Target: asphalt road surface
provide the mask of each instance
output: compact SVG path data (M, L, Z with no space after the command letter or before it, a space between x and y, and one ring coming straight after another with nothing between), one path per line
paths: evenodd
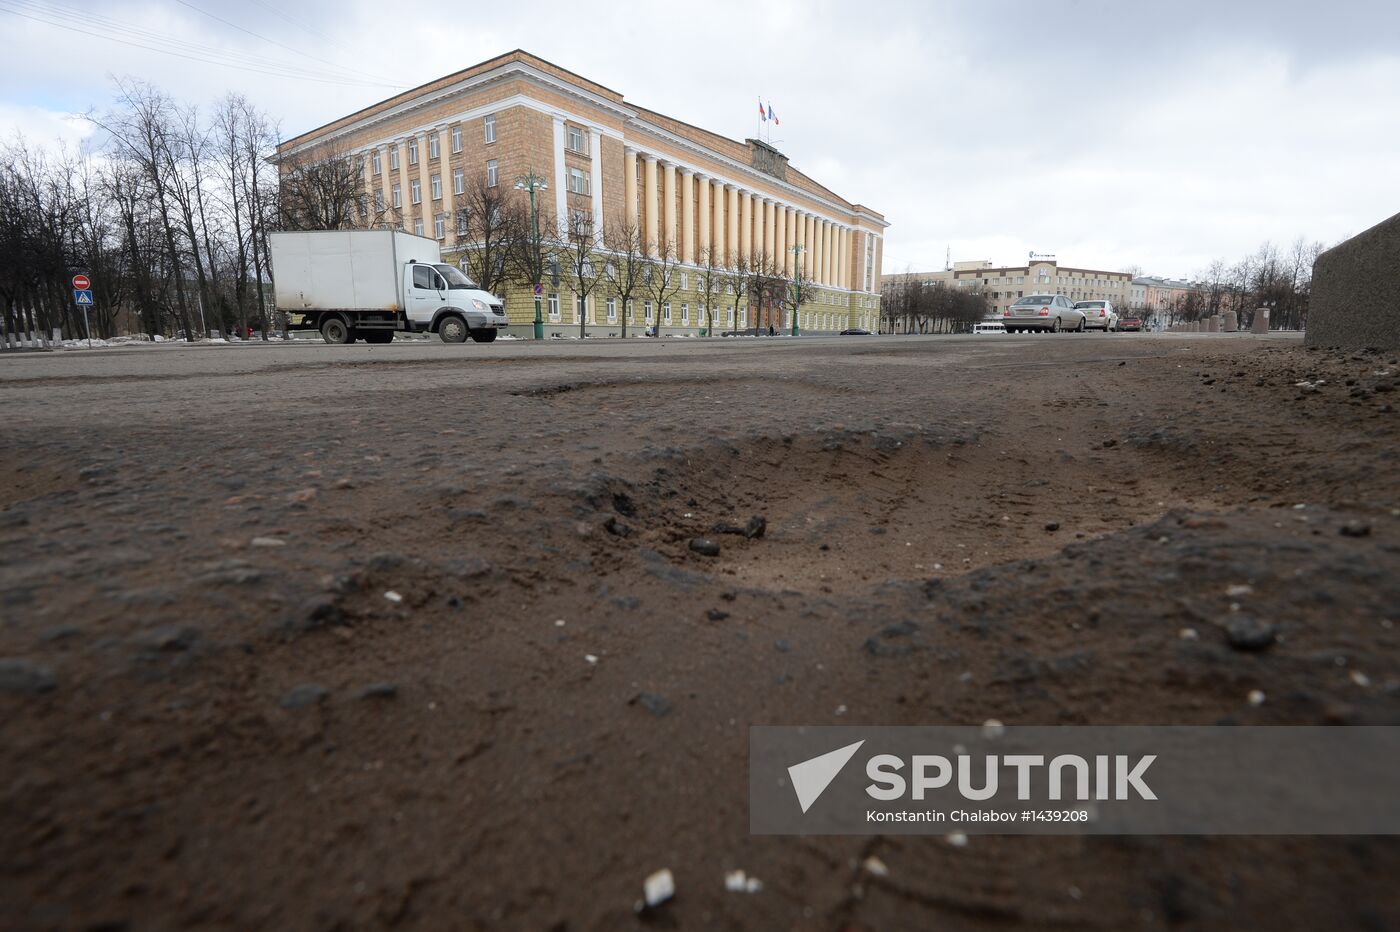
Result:
M1400 717L1400 482L1393 354L1311 352L1285 336L1071 335L358 345L172 346L0 356L0 925L6 928L621 929L1394 928L1400 921L1400 845L1390 838L946 837L790 838L748 834L749 724L1395 724ZM1276 643L1248 653L1232 647L1225 628L1241 612L1274 627ZM644 877L664 867L676 878L674 899L638 914ZM763 883L753 894L726 891L725 872L740 869Z

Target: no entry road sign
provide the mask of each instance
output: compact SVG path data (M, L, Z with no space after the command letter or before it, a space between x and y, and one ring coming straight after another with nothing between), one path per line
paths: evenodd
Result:
M73 276L71 281L72 287L75 291L88 291L91 287L90 279L85 275L79 274Z

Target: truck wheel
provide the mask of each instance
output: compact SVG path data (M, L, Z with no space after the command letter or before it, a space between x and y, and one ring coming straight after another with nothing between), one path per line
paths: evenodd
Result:
M492 342L496 339L497 333L496 328L482 328L469 331L473 342L484 343L488 343Z
M462 343L467 339L468 333L467 325L461 317L454 314L444 317L439 324L439 336L444 343Z
M341 317L329 317L322 322L320 329L326 343L339 345L351 343L354 339L353 331Z
M393 341L393 331L373 330L368 330L363 333L363 337L368 344L387 344Z

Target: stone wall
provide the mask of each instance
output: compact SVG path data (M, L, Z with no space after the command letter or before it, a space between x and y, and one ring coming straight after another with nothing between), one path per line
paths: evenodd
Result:
M1320 255L1314 264L1306 338L1307 345L1353 348L1371 347L1400 348L1400 213Z

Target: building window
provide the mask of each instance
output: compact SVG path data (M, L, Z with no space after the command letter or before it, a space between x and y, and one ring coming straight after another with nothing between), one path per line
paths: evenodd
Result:
M495 187L498 183L498 164L497 160L488 160L486 167L487 183L489 187Z
M436 159L440 157L440 138L438 134L434 133L428 137L429 145L429 159Z
M409 141L408 146L408 165L416 165L418 161L418 144L416 138Z
M556 322L560 321L560 314L559 295L551 292L548 296L548 311L550 320Z
M419 180L415 179L410 182L410 203L417 204L421 202L421 185Z
M372 150L371 156L372 174L381 174L381 158L379 150Z
M570 151L577 153L584 153L584 133L580 128L572 126L567 126L567 146Z
M440 200L442 196L441 176L436 174L431 176L430 180L432 197L435 200Z
M488 114L484 120L484 141L488 144L496 142L496 114Z
M399 167L399 151L398 146L391 146L389 150L390 160L390 166L391 170L397 170Z
M396 183L392 185L391 194L392 206L397 209L402 207L401 190L400 184Z
M464 183L464 169L456 169L453 173L453 188L454 194L460 195L464 193L465 186Z
M438 214L435 216L434 227L435 237L440 240L445 239L446 225L446 219L444 214Z
M591 179L589 175L580 169L574 168L570 168L568 178L568 190L572 193L582 195L587 195L591 194Z
M382 190L376 190L374 193L374 204L377 211L384 211L385 205Z
M451 130L451 149L453 153L460 153L462 150L462 138L460 126L454 126Z
M607 320L611 323L616 321L616 299L612 298L609 298L606 303Z
M422 218L416 218L414 222L414 231L415 235L422 236L424 233L424 224Z
M644 303L644 315L645 322L649 324L652 323L653 317L653 303L649 300Z
M681 321L682 325L689 325L689 307L688 303L682 303L681 308Z
M456 230L459 238L467 235L469 223L469 214L465 211L458 211L456 217Z
M665 302L662 307L665 323L670 324L672 321L672 311L670 302Z
M680 278L680 286L682 290L688 290L689 288L688 273L682 270Z

